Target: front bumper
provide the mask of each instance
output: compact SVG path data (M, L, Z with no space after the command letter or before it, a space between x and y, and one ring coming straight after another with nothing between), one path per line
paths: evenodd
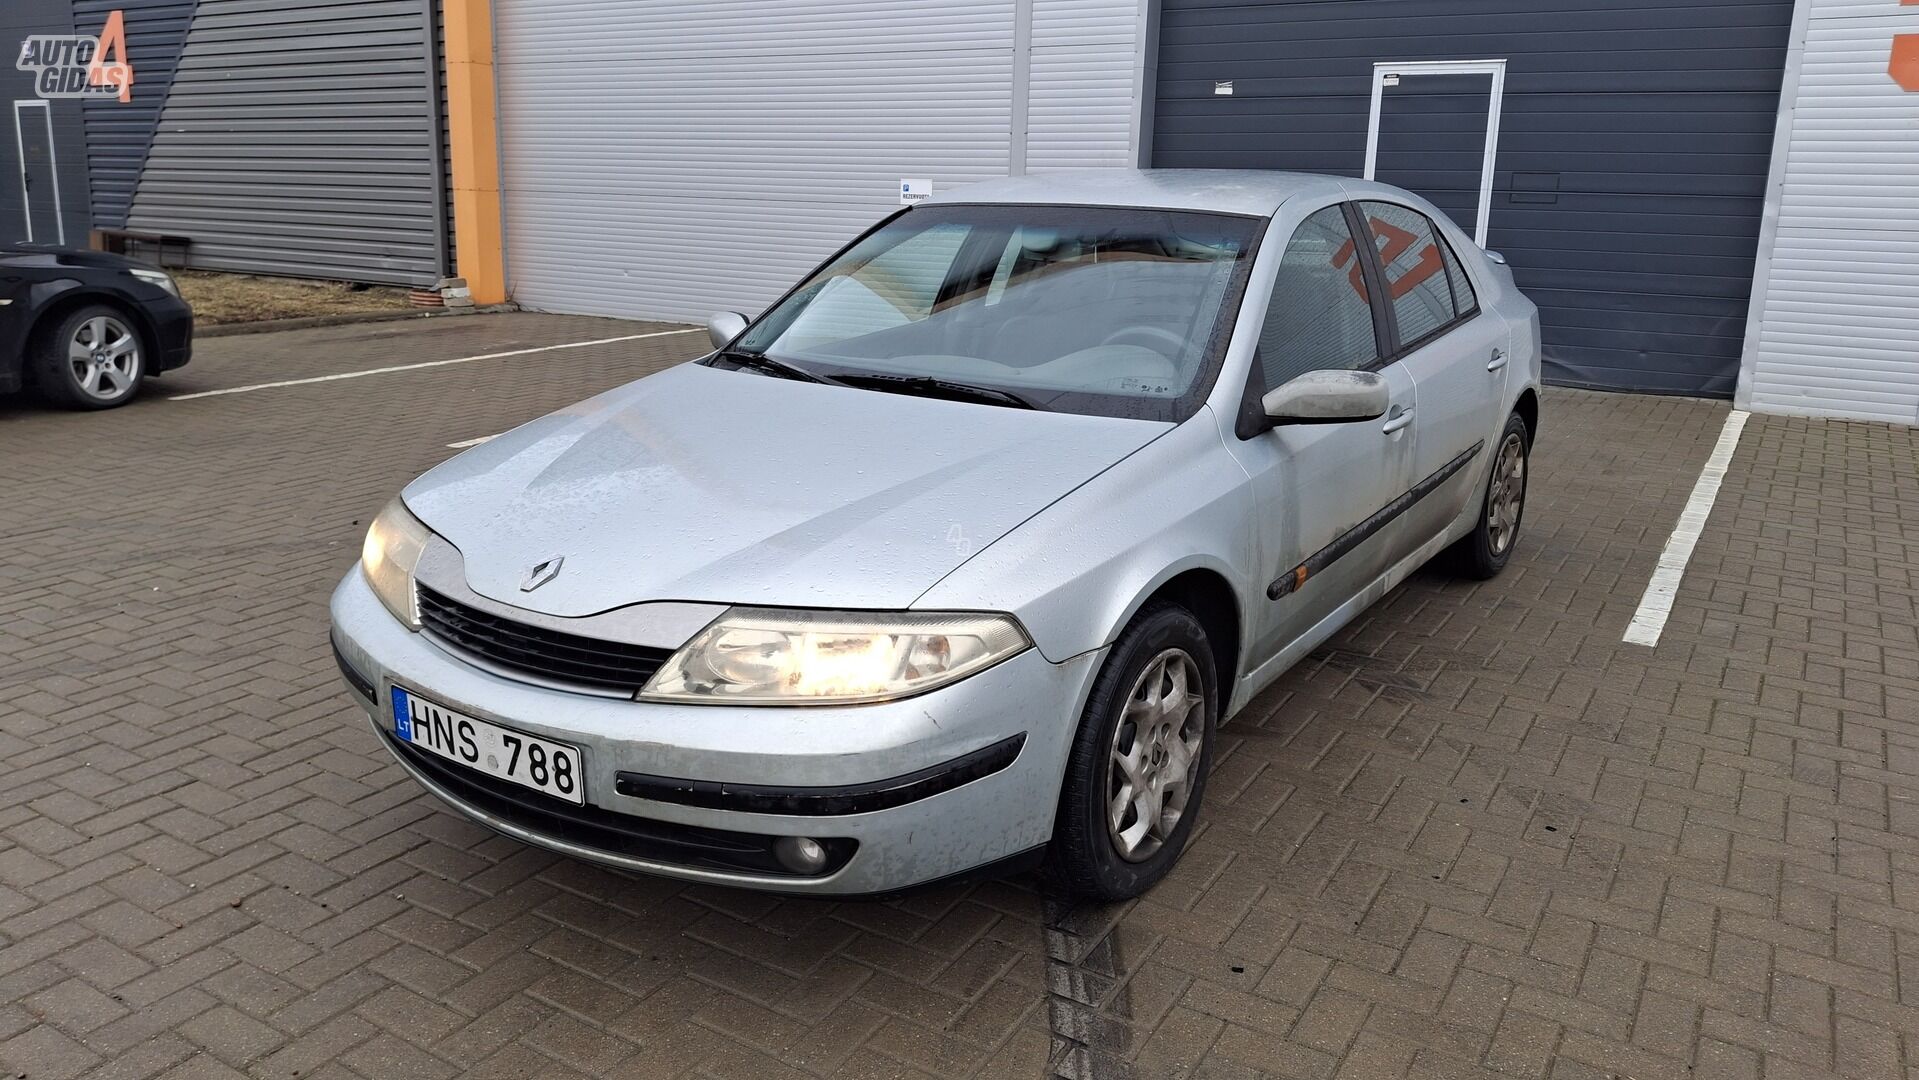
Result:
M1066 755L1098 658L1094 653L1053 665L1034 648L953 686L901 701L863 706L741 707L647 703L548 689L484 671L395 620L354 569L332 596L333 641L354 696L388 750L424 787L467 816L507 835L579 858L662 876L801 894L840 895L890 892L960 874L1037 849L1049 839ZM395 684L451 709L576 746L582 751L586 807L568 821L533 791L506 802L461 784L463 769L445 777L393 740L389 700ZM843 841L852 853L845 863L818 876L717 867L698 857L702 844L744 843L784 835ZM874 790L889 792L872 802L811 798L829 793L871 799ZM993 756L1011 741L1018 749L1010 765ZM665 838L660 844L627 841L633 832ZM878 782L915 780L925 785L915 790ZM839 814L840 808L876 805L882 808ZM800 811L757 813L742 805Z
M143 307L152 324L156 340L156 361L153 367L155 373L176 369L187 364L191 359L194 321L191 307L183 300L168 294L162 294L161 298L144 302Z

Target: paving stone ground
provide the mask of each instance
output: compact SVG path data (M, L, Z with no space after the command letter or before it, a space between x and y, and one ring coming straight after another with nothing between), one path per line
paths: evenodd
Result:
M438 807L389 761L339 688L325 644L325 597L354 560L367 515L456 441L490 434L698 351L699 333L188 401L167 394L676 328L523 313L209 339L196 362L121 411L84 416L0 403L0 1076L63 1077L1179 1077L1919 1078L1919 436L1883 426L1754 417L1657 650L1621 644L1620 636L1725 415L1723 403L1549 392L1522 548L1504 577L1478 585L1423 571L1226 725L1202 831L1177 874L1142 902L1095 909L1054 902L1030 878L945 889L886 904L800 901L620 876L492 836Z

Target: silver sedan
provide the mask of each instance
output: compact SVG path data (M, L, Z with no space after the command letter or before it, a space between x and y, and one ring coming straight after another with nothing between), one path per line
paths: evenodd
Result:
M902 210L856 240L758 318L715 316L712 354L613 390L467 451L410 484L378 517L332 603L334 651L378 738L423 787L463 814L508 836L584 859L670 877L804 894L866 894L1041 864L1063 888L1096 899L1135 896L1169 872L1196 825L1219 723L1434 555L1480 578L1500 571L1519 537L1540 385L1538 316L1505 267L1424 200L1379 184L1297 174L1112 170L993 181Z

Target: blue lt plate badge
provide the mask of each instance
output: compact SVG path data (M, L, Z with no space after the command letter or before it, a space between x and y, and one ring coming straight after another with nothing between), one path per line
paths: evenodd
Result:
M396 735L402 742L412 743L411 711L408 704L407 692L396 686L391 689L394 718L394 728Z

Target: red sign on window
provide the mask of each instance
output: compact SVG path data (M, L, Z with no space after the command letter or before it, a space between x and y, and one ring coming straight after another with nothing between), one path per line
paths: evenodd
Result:
M1395 279L1389 280L1389 293L1392 299L1400 299L1444 269L1443 257L1436 244L1430 244L1420 254L1418 262ZM1418 241L1417 235L1373 216L1368 220L1374 234L1381 242L1379 255L1382 267L1389 268ZM1350 261L1349 277L1354 290L1362 300L1366 299L1364 280L1359 262L1355 257L1357 250L1353 240L1348 240L1333 256L1332 265L1345 268Z

